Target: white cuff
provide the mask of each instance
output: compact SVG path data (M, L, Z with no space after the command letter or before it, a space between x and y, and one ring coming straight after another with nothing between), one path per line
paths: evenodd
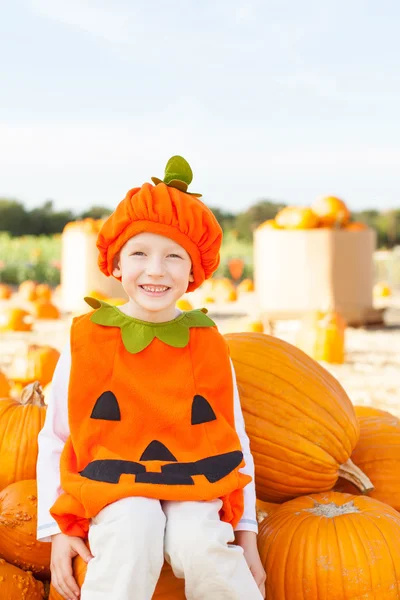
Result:
M51 542L51 536L56 534L61 533L61 530L56 522L54 522L39 526L37 530L37 540L41 542Z
M258 533L258 525L257 521L250 519L243 518L245 519L241 519L234 529L234 531L251 531L257 533Z

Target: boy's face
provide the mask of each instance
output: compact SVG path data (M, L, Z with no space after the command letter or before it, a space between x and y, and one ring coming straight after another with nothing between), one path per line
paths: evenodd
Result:
M122 286L129 297L132 315L140 319L160 322L173 319L176 315L175 302L186 292L189 281L194 281L191 272L191 259L186 250L177 243L169 238L153 233L140 233L127 241L120 252L118 264L113 270L113 275L121 278Z

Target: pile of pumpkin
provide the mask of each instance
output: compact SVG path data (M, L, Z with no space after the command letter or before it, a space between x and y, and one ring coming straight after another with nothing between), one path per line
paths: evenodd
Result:
M0 284L0 300L3 301L0 310L0 331L31 331L35 320L52 319L60 319L60 312L56 304L53 300L53 294L58 295L59 289L54 292L50 286L45 283L39 284L30 280L26 280L19 285L18 290L14 295L12 288L6 284Z
M329 228L344 229L348 231L358 231L368 229L368 226L364 223L355 221L351 222L351 212L344 201L334 196L326 196L319 199L310 206L287 206L277 213L274 219L270 219L261 224L259 228L266 227L276 229L304 229Z
M321 366L296 347L271 336L255 333L233 333L225 335L235 367L241 401L256 468L256 488L260 513L259 552L267 574L266 590L268 600L369 600L400 600L400 459L400 421L391 414L369 408L354 408L339 382ZM35 542L36 520L35 466L37 455L37 436L43 424L46 409L38 385L32 383L22 394L20 401L3 398L0 403L0 559L0 597L8 600L37 599L45 597L43 582L49 579L50 544ZM184 600L184 583L174 577L169 567L165 564L154 597L160 600ZM86 565L78 557L74 562L74 573L80 585L84 579ZM50 599L60 600L60 596L50 588Z

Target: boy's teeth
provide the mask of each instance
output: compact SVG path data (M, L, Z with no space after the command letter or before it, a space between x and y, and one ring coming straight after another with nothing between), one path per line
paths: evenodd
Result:
M165 286L142 286L145 291L154 292L162 292L167 290L168 288Z

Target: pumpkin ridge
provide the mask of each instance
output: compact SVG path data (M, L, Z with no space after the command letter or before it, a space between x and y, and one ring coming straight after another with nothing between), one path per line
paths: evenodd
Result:
M301 439L305 440L310 444L314 444L313 441L298 433L292 432L297 437ZM339 460L331 456L325 449L318 445L319 450L323 451L326 454L332 459L339 463L341 462L341 459ZM271 425L280 429L285 429L286 425L277 424L276 422L268 421ZM252 417L257 418L257 414L251 412L246 406L246 413ZM252 432L252 436L261 440L265 441L264 439L258 436ZM249 422L248 426L249 430L253 428ZM335 436L332 433L333 440L336 440ZM268 439L268 443L272 443L272 441ZM293 452L297 452L295 450L290 448ZM277 397L270 393L269 393L269 395ZM250 383L248 387L251 387ZM259 417L257 421L260 421ZM299 411L301 416L301 411ZM289 405L292 406L294 405ZM304 455L307 456L309 455Z
M322 474L323 478L332 479L332 477L336 477L336 471L332 470L331 476L327 473ZM304 468L300 466L296 466L299 470L304 471L304 473L308 478L309 474L309 469ZM275 471L279 474L279 470L271 467L257 467L260 468L266 468L269 470ZM276 459L277 462L284 464L289 462L285 460ZM262 456L256 449L253 453L257 455ZM311 458L309 456L303 455L300 453L295 453L293 454L298 454L307 458ZM316 465L317 469L320 466L327 466L322 464ZM280 481L282 481L282 473L280 473ZM296 477L296 475L289 475L292 477ZM320 475L317 470L314 472ZM279 484L279 481L275 482ZM298 477L301 478L300 474Z
M335 393L337 387L348 396L344 389L337 381L338 386L330 385L325 381L325 377L321 382L321 373L319 373L317 369L309 370L313 376L310 378L317 390L322 392L327 388L328 388ZM277 371L282 372L282 367L288 370L289 372L296 371L292 366L285 361L279 360L275 355L271 357L268 355L268 364L274 364L278 367ZM251 367L245 363L241 362L240 359L235 358L235 362L244 368L258 370L256 367ZM350 409L348 404L338 403L335 399L335 405L343 409ZM254 364L256 364L257 354L253 352L246 351L246 356L254 356ZM277 374L273 373L276 378L287 383L287 381ZM331 413L321 405L321 409L325 410L331 418ZM300 361L296 361L297 364L301 365ZM336 393L334 394L336 399ZM346 410L346 416L348 411Z
M311 455L306 453L294 450L295 449L286 448L285 450L292 455L297 456L303 458L312 460L316 467L332 468L332 475L336 472L334 469L334 465L330 462L324 462L320 460L315 458ZM275 443L271 440L269 440L266 443L263 437L258 436L252 432L252 439L260 442L264 442L268 447L272 446L278 448L279 448L279 444ZM276 458L276 460L282 463L286 463L290 459L283 459ZM327 457L333 460L331 456L325 451L324 452ZM303 470L308 473L308 468ZM299 469L303 469L303 467L298 466ZM311 443L308 439L307 442ZM281 429L285 429L282 426Z
M280 379L277 375L277 379L283 380L285 384L291 385L301 396L305 396L315 405L314 409L315 408L322 410L330 417L330 422L336 424L342 430L343 426L331 417L333 416L322 406L316 403L313 398L311 398L305 394L300 390L288 382L281 378ZM312 416L302 411L293 403L289 402L289 400L285 398L285 401L291 409L294 409L293 416L297 414L305 415L315 421L317 420L314 412L312 406L310 412ZM265 393L263 389L255 384L252 380L247 385L248 387L256 390L263 394ZM281 400L280 404L282 404L282 401L280 397L269 389L268 394L273 397ZM326 425L318 421L318 425L322 424L326 429ZM329 430L333 437L335 437L335 434Z
M346 449L343 444L337 436L327 425L323 424L316 419L315 415L311 410L309 415L307 412L297 409L300 414L305 415L309 418L318 422L321 426L325 427L332 436L332 437L338 444L337 446L341 447L348 458L351 453L351 449ZM312 398L311 400L317 407L322 409L328 416L331 423L332 421L332 415L328 412L326 408L322 406L317 404ZM290 382L285 381L285 380L278 377L282 381L284 381L285 385L287 384L293 387L302 397L306 395L297 388ZM248 387L256 389L263 394L263 390L252 382L248 382ZM290 406L296 410L296 405L288 400L290 399L285 399L285 402ZM275 394L270 390L268 390L268 394L273 397L279 400L279 396ZM336 421L334 421L340 429L341 425ZM240 384L238 380L239 396L240 394ZM246 412L250 412L247 407L246 408ZM347 439L349 436L346 429ZM240 361L236 361L234 362L240 363ZM337 461L340 462L341 459Z
M356 536L358 543L356 544L352 543L352 547L359 547L363 548L365 561L368 563L368 558L365 552L365 544L363 544L363 539L359 532L359 529L362 529L366 540L370 543L370 539L366 531L361 519L360 518L356 528L355 524L350 519L347 525L351 527L353 534L350 539L351 542ZM379 528L375 526L377 531L379 532L381 538L383 537L381 532ZM373 589L372 581L370 578L371 589Z
M393 559L392 554L388 546L386 538L382 531L368 514L364 512L365 519L366 523L364 524L360 518L360 524L358 524L363 530L365 536L369 543L371 543L371 539L364 525L368 523L374 531L378 533L385 546L386 546L387 556L389 556L392 563L393 571L394 576L396 576L396 568ZM399 586L400 584L397 578L397 590L400 597L400 591ZM372 590L372 584L371 587Z

